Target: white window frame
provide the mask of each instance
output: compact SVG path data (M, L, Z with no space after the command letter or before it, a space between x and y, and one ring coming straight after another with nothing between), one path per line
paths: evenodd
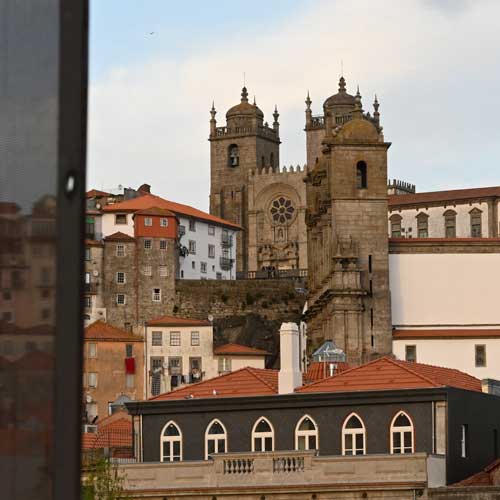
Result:
M93 342L89 342L88 344L87 353L87 357L90 359L96 359L97 357L97 343ZM91 347L92 345L92 349Z
M156 346L158 347L163 346L163 332L161 331L152 331L151 336L151 344L152 346ZM159 341L157 335L155 340L155 334L159 334Z
M168 227L168 218L161 218L160 221L160 227Z
M119 284L126 284L126 273L122 271L120 271L116 273L116 283ZM123 276L123 280L121 281L119 277L121 275Z
M275 433L274 428L271 422L265 417L261 415L255 422L252 428L251 439L251 448L252 452L255 452L255 440L257 439L261 440L261 452L274 451L275 441ZM256 428L261 421L264 421L270 426L271 430L270 432L256 432ZM265 447L265 439L271 438L272 442L271 450L264 449Z
M89 388L97 388L98 386L98 373L96 372L88 372L87 375L87 383ZM91 380L93 378L95 378L95 381L92 385ZM90 377L93 376L95 377Z
M127 225L128 223L128 219L127 214L119 213L120 214L115 214L115 225ZM125 222L118 222L118 217L122 217L124 216L125 218Z
M161 288L157 287L154 287L152 290L152 301L157 303L161 303L162 299L162 297ZM158 294L157 292L156 294L155 290L159 290Z
M189 229L189 231L194 232L196 232L196 220L192 218L190 219L189 220L189 225L188 223Z
M116 294L116 303L119 307L120 306L126 305L126 295L124 294ZM119 299L117 299L121 296L123 296L123 302L119 302Z
M144 239L143 245L145 250L151 250L152 248L152 240L150 239Z
M143 267L143 275L146 276L152 276L152 266L150 265L146 265L144 266Z
M159 268L159 276L162 277L168 277L169 275L168 270L168 266L164 265L160 265Z
M353 412L346 417L343 424L342 429L342 455L346 455L346 444L345 440L347 435L351 435L353 447L352 448L352 453L348 456L362 455L366 455L366 428L364 423L361 417L357 413ZM347 429L347 424L352 417L356 417L361 423L362 427L358 428ZM363 445L362 452L358 453L356 446L356 435L363 435Z
M123 244L117 244L116 246L115 253L117 257L121 257L125 256L125 245Z
M227 430L223 423L218 419L213 419L208 425L205 432L205 460L208 460L209 455L208 450L208 444L209 440L215 441L215 449L214 453L219 453L219 443L224 441L224 451L220 453L227 453L228 449L228 435ZM223 428L224 432L223 434L210 434L208 433L210 429L216 422Z
M92 307L92 296L84 296L84 307L88 309L91 309Z
M207 272L207 263L205 262L200 262L200 272L206 274Z
M196 240L189 240L188 247L189 253L193 255L196 255Z
M461 427L461 458L467 458L468 454L468 427L466 424L462 424Z
M159 243L159 249L163 251L166 251L168 248L168 244L166 239L161 239Z
M406 412L401 410L396 413L391 422L390 427L390 454L409 454L414 453L414 426L413 422L411 418ZM410 424L409 426L401 426L395 427L394 422L395 424L396 419L401 415L405 416L409 420ZM411 451L406 451L404 443L404 435L407 431L411 433ZM395 452L394 439L394 434L400 434L400 442L401 444L398 448L400 452Z
M144 220L144 226L147 227L152 227L153 223L153 221L152 217L145 217Z
M200 331L191 331L191 346L200 346L201 340L200 335ZM195 334L197 335L194 335Z
M175 421L171 420L165 424L165 425L162 429L160 436L160 462L166 462L183 461L183 441L182 432L179 426ZM174 425L180 435L177 436L165 436L164 434L169 425ZM179 460L174 460L175 455L173 453L173 442L180 442L179 450L180 448ZM164 442L170 442L170 454L167 460L165 460L165 456L163 454L163 446Z
M208 225L208 235L215 235L215 226L213 225Z
M299 438L304 436L305 440L305 446L304 450L315 450L319 449L319 431L318 426L314 419L309 415L306 414L299 420L296 426L295 431L295 450L299 450ZM299 430L300 426L305 419L309 419L313 424L315 428L314 430ZM316 448L310 448L310 437L315 437L316 443Z
M169 346L176 347L180 347L182 342L182 338L181 331L170 331L169 334ZM176 339L178 338L178 344L176 340L175 342L177 343L171 343L173 342L173 338L177 338ZM175 337L173 337L173 334L176 334Z
M215 254L216 250L215 249L215 245L211 244L208 244L208 258L212 258L213 259L215 258Z

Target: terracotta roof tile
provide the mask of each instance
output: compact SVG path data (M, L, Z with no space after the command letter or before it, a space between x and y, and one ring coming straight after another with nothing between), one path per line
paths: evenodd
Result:
M491 486L495 485L494 475L490 473L500 466L500 459L497 459L481 471L471 476L466 478L459 482L455 483L451 485L452 487L471 486Z
M264 350L246 346L234 343L229 343L218 347L213 350L214 355L246 355L263 356L270 355L270 353Z
M139 214L140 215L151 215L166 216L175 217L175 215L172 211L165 208L153 207L141 210L135 212L135 215Z
M103 242L102 241L87 239L85 241L85 245L88 246L103 246Z
M429 365L396 360L388 357L384 357L348 370L334 376L297 389L296 392L336 392L369 391L430 388L446 386L481 392L481 380L457 370Z
M191 396L196 399L203 399L233 397L241 397L274 395L278 393L278 370L261 369L246 367L211 379L194 384L189 385L173 391L151 398L151 400L174 400L191 399Z
M155 195L149 194L145 194L136 198L118 203L105 206L103 209L104 212L133 212L154 207L163 208L171 211L178 215L182 215L192 217L222 225L231 227L235 229L242 229L239 225L233 223L202 211L193 207L167 200Z
M135 342L140 342L144 339L140 336L131 335L131 333L113 326L100 320L99 319L85 328L84 333L84 340L120 341Z
M121 418L106 425L98 425L97 433L82 433L82 449L88 449L115 448L121 448L125 447L132 448L132 424L130 419Z
M312 362L309 366L307 372L303 375L304 383L312 383L329 377L329 366L333 362ZM344 362L336 362L334 363L337 367L335 373L337 375L351 368L350 365Z
M86 192L86 198L102 197L107 196L114 196L110 193L94 189L92 189Z
M500 197L500 186L495 186L491 187L477 188L451 190L443 191L427 192L411 194L393 195L388 195L388 204L390 208L398 206L445 202L482 198L489 197Z
M117 232L105 237L106 242L107 241L126 241L131 242L135 241L134 238L122 232Z
M393 331L393 339L417 339L421 338L425 339L442 338L500 338L500 329L479 329L420 329L408 330L398 329Z
M153 319L147 322L147 326L211 326L211 323L207 320L203 320L188 318L183 318L172 316L166 315L161 317Z

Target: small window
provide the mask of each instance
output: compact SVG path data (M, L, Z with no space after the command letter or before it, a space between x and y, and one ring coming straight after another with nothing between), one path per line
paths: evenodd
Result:
M191 346L199 346L200 344L200 332L198 331L192 331L191 334Z
M118 225L126 225L127 223L127 215L125 214L116 214L115 217L115 224Z
M478 367L486 367L486 345L475 345L475 366Z
M227 432L225 428L219 420L214 420L208 425L207 430L205 436L205 460L208 460L208 457L216 453L227 453Z
M471 233L471 237L478 238L482 238L482 213L479 209L475 208L470 211L470 221Z
M163 345L162 332L160 331L153 331L152 334L152 346L161 346Z
M468 426L467 424L463 424L462 426L461 424L461 457L465 459L468 455Z
M161 265L163 266L159 266L159 273L160 277L168 277L169 273L168 272L168 268L169 267Z
M359 161L356 166L356 181L357 189L366 189L367 187L367 166L365 162L363 161Z
M192 269L195 269L196 268L196 264L195 261L192 261Z
M89 343L88 346L88 358L97 358L97 344L95 343Z
M342 455L355 455L366 454L366 434L365 427L361 419L355 414L351 414L346 420L342 429Z
M153 288L152 294L152 298L153 302L161 302L161 289L159 288Z
M117 272L116 275L116 283L119 284L125 284L126 282L126 276L124 272Z
M151 227L153 225L153 221L151 217L145 217L144 220L144 226L149 227Z
M84 299L84 307L90 309L92 306L92 297L90 296L85 296Z
M234 144L229 146L228 151L228 165L233 168L238 166L239 164L239 153L238 146Z
M196 254L196 241L192 240L189 240L189 253L192 254Z
M182 373L182 358L180 357L169 357L168 360L169 367L169 371L171 375L181 375Z
M402 234L402 228L401 230L402 224L402 218L401 216L397 214L393 214L390 218L391 232L391 237L394 238L401 238Z
M413 435L414 430L413 425L409 417L406 413L402 411L396 414L391 423L390 431L391 435L391 454L406 454L414 452Z
M171 331L170 334L170 346L180 346L181 344L181 332L177 331Z
M416 349L416 345L406 345L405 348L405 360L411 362L416 362L417 356Z
M144 242L144 249L146 250L150 250L152 247L152 240L148 239L145 239Z
M126 374L126 389L134 389L135 385L135 378L134 374Z
M208 257L211 258L215 258L215 245L209 244L208 247Z
M252 432L252 452L257 452L274 451L274 431L272 426L270 422L265 417L261 417L254 425Z
M167 250L167 240L162 239L161 241L160 239L159 246L160 250Z
M218 368L219 374L224 373L231 372L231 358L223 357L219 357L218 362Z
M166 218L161 218L160 221L160 227L168 227L168 219Z
M85 259L86 261L90 261L91 259L91 249L90 247L86 247L85 250Z
M417 234L418 238L427 238L428 236L428 220L429 216L424 213L420 213L416 216L417 220Z
M144 266L143 267L143 275L146 276L152 276L152 266L150 265L146 265Z
M97 388L97 384L98 374L94 372L89 372L87 377L88 387L93 388Z
M117 294L116 297L116 301L117 305L125 305L126 303L126 298L125 294Z
M445 237L448 238L455 238L456 236L456 212L452 210L448 210L444 213L445 231Z
M127 358L129 358L133 357L133 344L126 344L126 353L125 353Z
M161 462L167 462L182 461L182 435L180 430L176 423L170 420L165 426L162 431L161 438Z
M207 263L205 262L201 262L200 265L200 269L201 273L207 273Z
M208 225L208 234L211 235L215 235L215 226L211 225Z
M190 219L189 222L189 229L191 232L195 232L196 230L196 223L195 219Z
M179 237L183 236L185 234L186 230L185 226L183 225L179 225L178 229L178 233Z
M221 272L217 272L216 274L216 278L217 280L221 280L222 278L222 274Z
M125 246L122 244L117 244L116 247L116 255L117 257L121 257L125 256Z
M295 434L295 450L313 450L318 449L318 430L317 426L310 416L304 416L298 423L296 427Z

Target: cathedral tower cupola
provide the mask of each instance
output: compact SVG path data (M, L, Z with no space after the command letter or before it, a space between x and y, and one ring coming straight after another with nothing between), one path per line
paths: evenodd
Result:
M256 104L255 99L253 104L250 103L248 97L248 91L246 87L242 87L241 98L240 103L230 108L226 114L227 124L228 127L260 126L263 125L264 114Z

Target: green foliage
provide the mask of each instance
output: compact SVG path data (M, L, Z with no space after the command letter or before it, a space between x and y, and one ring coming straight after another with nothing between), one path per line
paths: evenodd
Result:
M120 473L116 464L112 464L107 458L102 457L91 465L89 465L82 482L81 500L130 500L130 497L125 493L124 486L125 477Z

